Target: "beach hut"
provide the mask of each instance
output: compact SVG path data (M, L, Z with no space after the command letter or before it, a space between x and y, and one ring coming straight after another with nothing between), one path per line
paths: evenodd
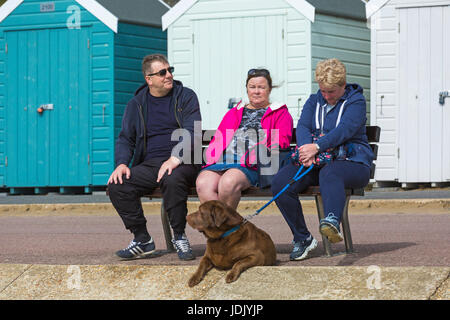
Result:
M367 5L367 16L371 31L371 102L371 124L381 126L381 134L375 178L380 186L396 183L406 187L413 187L423 183L439 186L450 182L450 93L450 1L416 0L370 0Z
M48 1L26 0L8 0L0 9L0 186L12 193L45 193L55 188L57 192L70 192L74 190L89 192L98 187L104 187L110 174L114 168L114 144L121 126L121 119L125 105L139 85L143 83L141 65L142 57L153 52L167 54L167 35L161 29L161 16L169 9L159 1L133 0L126 1L114 0L54 0Z
M175 67L176 78L195 90L199 97L204 129L215 129L228 107L241 98L246 98L245 85L246 73L250 68L261 67L269 69L276 87L272 92L272 100L286 103L295 121L299 116L302 107L311 92L315 92L319 88L314 82L313 73L318 60L335 57L340 59L347 65L349 82L357 82L363 86L367 99L370 99L370 31L367 27L365 15L365 2L358 0L342 0L338 1L308 0L181 0L162 17L163 30L168 30L168 58Z

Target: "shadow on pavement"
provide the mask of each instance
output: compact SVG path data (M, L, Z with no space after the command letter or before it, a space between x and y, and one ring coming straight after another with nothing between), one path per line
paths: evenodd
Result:
M365 258L375 254L384 253L398 250L417 245L416 243L408 242L398 242L396 243L385 243L363 244L358 244L354 245L354 253L350 254L344 255L342 260L336 265L340 266L349 266L355 264L357 261Z

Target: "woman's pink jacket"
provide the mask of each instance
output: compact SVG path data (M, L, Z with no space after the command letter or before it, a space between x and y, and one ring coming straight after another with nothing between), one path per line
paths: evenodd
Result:
M268 107L261 120L261 125L266 137L259 143L269 148L288 148L291 142L293 127L293 120L285 104L277 104L273 103ZM206 167L215 163L220 159L224 151L232 140L234 133L238 130L243 114L245 104L241 102L226 113L214 135L206 151ZM241 166L251 167L251 164L256 163L256 148L252 149L249 157L246 155L242 156L240 160Z

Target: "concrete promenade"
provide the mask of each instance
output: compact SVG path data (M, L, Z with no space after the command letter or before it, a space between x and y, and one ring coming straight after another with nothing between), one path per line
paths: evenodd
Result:
M446 189L430 193L410 192L368 193L366 197L351 200L349 214L355 253L325 258L318 228L318 221L313 200L303 200L306 221L313 236L319 240L319 246L306 261L289 262L292 234L275 206L271 205L251 221L270 234L277 247L277 262L275 266L253 268L245 271L235 283L225 284L226 271L212 270L199 285L191 289L186 284L205 250L205 238L188 226L186 231L197 259L189 262L180 261L175 254L166 252L159 214L159 201L145 201L144 205L150 233L156 242L158 252L151 258L123 261L114 256L115 251L127 246L131 237L105 196L99 195L90 196L96 201L90 201L88 196L80 196L80 202L73 196L74 201L58 201L59 196L0 196L0 300L79 300L115 299L126 300L170 299L191 300L363 300L450 300L450 190ZM243 215L251 214L266 201L241 201L239 212ZM189 201L189 211L197 210L198 202ZM342 242L332 247L337 252L345 250Z

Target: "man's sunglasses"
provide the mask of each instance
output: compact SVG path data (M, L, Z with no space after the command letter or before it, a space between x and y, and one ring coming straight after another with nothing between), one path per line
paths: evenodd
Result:
M174 70L174 67L170 67L166 69L163 69L155 73L148 74L147 76L151 76L158 75L162 77L166 76L167 72L170 72L168 73L173 74Z
M266 69L250 69L248 72L248 76L258 75L269 76L270 74L270 72Z

